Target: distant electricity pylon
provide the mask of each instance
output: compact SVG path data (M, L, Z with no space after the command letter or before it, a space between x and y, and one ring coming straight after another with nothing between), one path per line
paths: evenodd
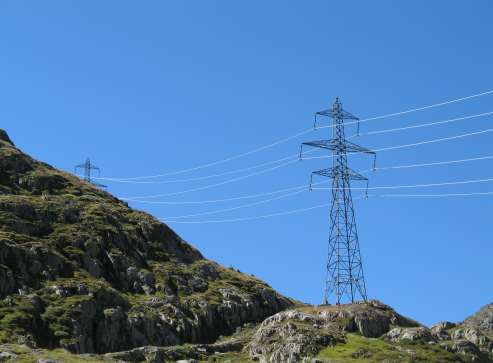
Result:
M317 116L325 116L333 119L332 132L332 139L301 143L300 159L303 151L303 145L330 150L332 151L332 167L313 172L311 176L310 190L312 185L314 175L332 178L332 202L330 214L330 227L327 272L324 295L324 303L328 305L330 296L335 295L335 302L339 305L345 296L353 303L358 293L365 302L367 296L353 204L351 192L350 180L363 180L369 183L367 178L349 168L347 164L347 154L354 153L364 153L373 155L375 168L376 153L370 150L345 140L344 120L357 120L359 132L359 118L342 109L342 105L337 97L331 109L315 113L315 130L317 126Z
M92 164L89 158L87 158L85 162L81 164L75 166L75 169L76 173L79 168L83 168L84 170L84 175L83 179L88 182L91 183L96 186L102 188L106 188L106 186L92 181L91 176L93 170L97 170L99 176L100 172L100 168Z

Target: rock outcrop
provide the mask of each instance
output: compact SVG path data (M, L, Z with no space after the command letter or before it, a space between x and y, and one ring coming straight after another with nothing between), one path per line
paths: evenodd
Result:
M24 344L34 348L64 348L76 353L102 353L127 350L148 345L165 346L187 343L213 343L219 335L230 334L245 323L255 323L292 305L290 301L256 278L222 266L205 258L167 226L146 213L130 209L126 203L70 174L55 169L26 155L16 148L6 133L0 129L0 343Z
M493 302L481 308L478 312L469 317L464 321L463 325L475 328L485 335L493 338Z
M463 322L458 324L447 322L443 322L436 324L431 327L431 332L435 338L439 341L441 346L447 350L456 354L462 357L467 361L482 362L489 362L493 360L493 304L489 304L480 309L478 312L469 317Z
M451 335L447 332L455 327L456 325L455 323L444 321L446 322L440 322L432 326L431 329L432 334L439 340L449 340Z
M292 363L313 358L324 348L345 342L345 332L355 332L369 338L377 338L388 332L393 327L417 327L418 323L400 315L388 306L376 301L370 301L365 303L342 305L311 307L301 308L280 312L264 320L252 338L250 343L245 348L251 358L263 362L279 363L284 362Z
M489 356L493 356L493 304L488 304L480 309L479 311L469 317L462 323L449 330L451 344L449 345L453 351L464 355L471 355L475 357L477 361L484 360Z
M385 339L386 339L392 342L412 341L435 342L437 341L433 336L429 329L422 327L418 327L406 328L396 327L391 330L385 335Z

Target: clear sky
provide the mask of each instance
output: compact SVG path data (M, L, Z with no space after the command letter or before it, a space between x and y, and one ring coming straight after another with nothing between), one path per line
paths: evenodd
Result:
M102 170L102 177L129 177L160 174L201 165L254 149L311 127L314 112L328 108L336 96L340 96L345 108L363 119L493 90L491 37L493 4L489 1L278 1L22 1L0 1L0 122L18 146L37 158L68 171L89 156ZM372 198L354 201L369 297L378 299L428 325L440 320L459 321L493 299L493 276L491 224L493 196L437 198ZM305 302L320 303L322 299L328 236L328 208L318 208L303 213L241 222L193 224L169 223L182 237L200 249L206 257L260 277L282 293ZM330 165L328 158L293 163L264 173L202 190L152 200L177 202L227 198L273 191L309 183L309 172ZM378 153L377 165L381 167L452 160L492 155L493 132L465 138ZM458 164L371 172L370 186L406 185L493 178L493 159ZM492 116L403 131L360 136L352 141L374 149L446 137L492 128ZM414 113L361 123L361 133L443 120L493 111L493 94L463 102ZM298 153L300 142L329 137L329 129L322 129L239 159L198 170L146 181L164 181L200 177L246 168ZM250 207L180 220L199 221L251 217L309 207L329 202L328 190L306 192ZM209 179L174 183L136 184L105 181L109 191L120 197L172 193L206 186L265 169L269 166ZM226 209L282 195L278 194L259 198L199 205L130 204L162 218ZM493 191L493 182L438 187L370 191L374 194L395 193L464 193ZM351 156L350 164L356 171L372 166L369 157Z

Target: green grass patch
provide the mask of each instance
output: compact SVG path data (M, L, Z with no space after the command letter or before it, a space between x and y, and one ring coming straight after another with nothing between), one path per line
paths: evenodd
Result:
M334 347L330 347L326 348L320 352L317 357L321 359L331 360L338 363L362 363L381 362L386 360L390 362L408 363L415 362L440 363L453 362L463 362L455 355L446 351L437 345L432 345L425 343L421 343L404 342L400 344L393 344L386 342L382 339L366 338L356 334L348 334L346 344L338 344Z
M91 363L112 362L116 362L113 360L109 360L102 356L79 355L73 354L63 349L47 350L31 350L21 345L5 345L0 347L2 351L8 351L18 355L13 361L20 363L36 363L42 359L49 359L65 363Z
M250 359L246 353L240 352L230 352L228 353L221 353L215 354L211 356L205 361L200 361L202 362L213 363L211 362L218 363L254 363L254 361Z

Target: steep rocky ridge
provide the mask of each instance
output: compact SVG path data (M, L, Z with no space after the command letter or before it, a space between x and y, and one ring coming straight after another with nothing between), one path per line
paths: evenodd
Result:
M148 214L130 209L124 202L70 174L57 170L46 164L35 160L17 149L4 130L0 131L0 343L24 344L34 348L52 348L61 347L77 353L102 353L126 350L147 345L167 346L188 343L213 343L219 335L230 334L245 323L257 322L292 305L290 300L280 295L262 281L206 259L168 227Z
M471 355L477 357L477 361L488 359L493 360L493 302L483 307L477 312L469 317L463 322L458 324L447 322L442 322L434 325L431 330L444 347L450 351L464 355Z
M478 329L483 334L487 336L493 340L493 303L490 303L481 308L479 311L469 317L464 321L463 325L474 328Z

